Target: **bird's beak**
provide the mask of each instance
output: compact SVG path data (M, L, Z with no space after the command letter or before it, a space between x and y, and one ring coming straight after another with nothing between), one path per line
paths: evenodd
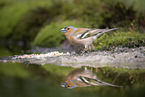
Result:
M62 28L64 29L61 29L61 32L67 32L66 29Z

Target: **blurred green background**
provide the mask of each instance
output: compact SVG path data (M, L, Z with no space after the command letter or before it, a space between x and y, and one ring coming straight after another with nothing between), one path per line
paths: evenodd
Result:
M7 56L12 56L16 54L24 54L23 49L28 46L55 47L61 46L61 45L66 39L63 33L60 32L60 29L66 26L82 27L95 28L104 28L123 27L123 29L116 32L107 33L94 42L95 47L96 45L96 50L100 49L109 48L121 45L121 46L134 47L145 46L145 5L144 0L0 0L0 44L5 44L10 47L0 47L0 57ZM0 62L0 97L75 97L86 97L90 96L95 97L135 97L144 97L145 93L145 71L136 69L133 70L121 68L117 69L106 67L97 69L88 67L100 78L104 81L112 82L119 73L120 75L117 79L115 84L119 84L124 86L123 89L112 87L91 87L77 88L70 90L64 88L59 85L64 82L65 78L70 71L76 69L71 67L64 67L47 64L45 65L40 65L17 63L4 63ZM23 45L24 48L20 48L15 45ZM98 72L94 71L98 70Z
M59 46L66 40L64 34L60 32L60 29L66 26L84 27L95 28L104 28L123 27L123 29L111 34L106 34L105 38L99 39L94 42L96 49L103 49L104 47L119 46L117 45L130 46L127 44L132 44L131 47L141 46L145 45L144 41L145 33L145 5L144 0L89 0L0 0L0 40L6 40L14 42L21 41L27 46L28 42L31 45L46 47L55 47Z

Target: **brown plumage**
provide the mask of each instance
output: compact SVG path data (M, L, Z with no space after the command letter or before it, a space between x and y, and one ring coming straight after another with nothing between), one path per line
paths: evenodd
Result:
M93 41L94 41L103 34L110 31L118 29L119 29L121 28L106 29L89 28L78 28L70 26L66 26L68 27L64 27L64 28L60 30L63 32L65 32L65 35L68 40L72 45L81 46L85 47L86 50L91 49L93 47L94 50Z

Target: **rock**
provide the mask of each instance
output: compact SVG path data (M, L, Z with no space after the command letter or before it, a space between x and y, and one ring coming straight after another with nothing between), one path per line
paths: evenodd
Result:
M113 52L111 51L103 51L91 52L84 54L79 55L75 54L71 54L68 52L57 52L59 51L48 52L44 54L32 54L26 55L28 54L20 55L16 55L12 57L13 56L6 58L0 58L1 59L0 61L7 62L27 62L27 64L30 63L42 65L47 64L54 64L60 66L66 66L79 67L83 66L100 67L108 66L115 67L132 68L136 68L145 69L145 47L133 48L121 48L117 47Z

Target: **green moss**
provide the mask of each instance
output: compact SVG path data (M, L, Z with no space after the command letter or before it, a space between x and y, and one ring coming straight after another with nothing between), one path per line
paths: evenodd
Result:
M43 47L45 46L50 47L59 46L65 38L64 33L63 33L59 30L63 28L66 26L82 27L89 27L89 25L87 25L87 24L80 21L70 20L72 21L67 21L52 23L51 24L46 26L40 30L40 31L36 37L33 43L35 45L39 46L43 46Z
M145 33L142 34L138 32L133 31L135 32L125 32L119 31L121 32L116 31L118 32L110 33L109 31L108 35L106 34L102 36L94 42L95 46L96 46L96 50L97 50L105 48L109 48L115 46L115 47L120 46L132 47L141 46L145 45L144 42L145 37Z

